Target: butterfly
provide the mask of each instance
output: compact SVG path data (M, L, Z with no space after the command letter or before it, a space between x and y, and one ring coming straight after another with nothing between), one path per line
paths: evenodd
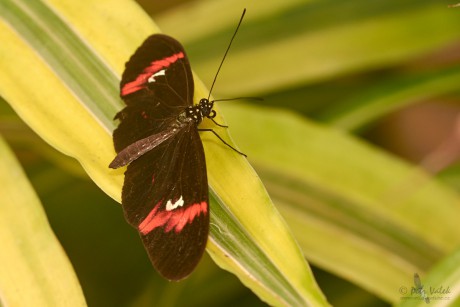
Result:
M156 34L147 38L127 62L120 84L120 95L127 106L114 116L120 123L113 133L114 146L117 155L108 167L115 168L127 166L122 193L122 205L126 221L137 229L154 268L166 279L176 281L187 277L197 265L205 250L209 229L209 201L207 175L204 151L198 131L211 131L228 146L231 147L211 129L202 129L198 127L204 118L214 119L216 112L212 109L215 102L203 97L197 105L193 105L194 83L191 68L183 46L174 38L161 34ZM232 41L244 16L245 9L232 39Z

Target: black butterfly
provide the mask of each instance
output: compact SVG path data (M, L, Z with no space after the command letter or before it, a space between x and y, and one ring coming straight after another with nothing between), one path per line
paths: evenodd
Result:
M209 201L206 168L203 146L198 131L213 131L209 129L199 129L198 126L205 117L213 119L217 113L212 109L215 102L203 97L198 105L193 105L194 84L190 65L182 45L174 39L166 35L156 34L147 38L126 64L120 86L121 97L127 106L114 117L121 122L113 134L114 144L117 155L108 167L117 168L128 165L122 192L122 202L126 220L138 230L153 265L161 275L170 280L180 280L189 275L197 265L205 249L209 228Z

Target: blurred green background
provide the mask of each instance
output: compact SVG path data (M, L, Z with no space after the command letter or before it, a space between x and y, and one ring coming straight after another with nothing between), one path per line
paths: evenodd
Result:
M459 187L457 159L460 147L458 143L460 88L460 8L447 8L453 2L428 0L416 1L368 1L362 0L340 1L145 1L138 2L152 17L163 32L176 38L184 44L195 73L209 86L243 8L248 8L247 15L220 75L213 94L215 98L246 96L264 97L264 102L229 102L221 107L222 113L231 126L230 131L236 143L245 152L289 224L304 250L309 248L302 238L313 234L304 232L289 215L290 205L302 203L308 204L309 189L304 189L304 179L317 178L307 169L300 169L305 178L288 169L270 168L271 143L287 152L296 152L297 148L283 147L283 141L276 138L289 137L288 143L309 144L310 138L294 129L282 131L265 126L251 126L251 116L257 123L259 112L272 111L291 123L300 122L344 136L396 163L409 168L421 167L434 176L437 184L456 195ZM58 153L38 137L16 116L6 103L1 102L0 131L14 150L45 208L51 225L73 264L90 306L264 306L262 302L235 277L218 268L207 256L190 278L178 284L165 282L153 271L135 230L125 223L120 206L101 191L76 163ZM337 270L305 252L312 265L316 279L331 304L337 306L384 306L398 302L400 295L396 286L393 300L373 289L372 284L364 285L342 270ZM406 190L406 184L413 181L409 172L408 178L393 178L397 188L405 189L402 197L419 188L418 182ZM446 246L422 266L427 271L452 250L453 246ZM341 152L349 150L329 141L330 150L337 153L337 166L342 165ZM351 180L352 171L343 175L331 173L336 182ZM367 165L366 155L356 154L357 161L347 162ZM340 193L338 202L360 197L357 189L349 199ZM328 186L316 185L314 193L327 193ZM254 139L264 136L264 145L254 144ZM452 245L458 246L458 234L452 234ZM353 153L343 152L347 160L353 160ZM333 244L328 247L332 255L337 253ZM361 257L357 253L352 261L359 263ZM423 206L444 206L434 202ZM405 281L394 281L395 285L405 285ZM375 161L376 172L383 172ZM346 242L348 238L345 234L340 240ZM389 194L394 190L383 187ZM301 154L309 157L308 150ZM369 220L369 225L379 221Z

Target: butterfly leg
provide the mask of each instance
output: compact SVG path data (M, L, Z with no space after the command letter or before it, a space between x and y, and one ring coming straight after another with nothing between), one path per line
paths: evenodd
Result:
M220 127L227 128L229 127L227 125L223 125L218 123L212 118L210 118L214 123L215 124Z
M223 139L212 129L198 129L198 131L204 131L211 132L217 137L227 146L234 150L236 152L245 157L247 157L247 155L241 152L233 147L229 144Z
M216 117L216 112L215 110L211 110L210 114L206 116L207 118L211 119L214 123L215 124L218 126L226 128L228 128L228 126L224 125L222 125L218 123L214 120L215 115Z

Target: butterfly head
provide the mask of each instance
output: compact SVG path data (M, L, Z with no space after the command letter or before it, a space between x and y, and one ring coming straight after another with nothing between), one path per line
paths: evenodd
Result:
M185 114L187 118L191 118L196 124L196 125L200 124L204 117L211 118L211 119L215 117L216 116L216 112L212 109L214 104L214 102L209 100L205 98L202 98L199 103L198 105L191 106L187 108Z
M202 117L213 118L216 116L216 112L213 109L214 101L210 101L206 98L201 98L198 106L200 110Z

